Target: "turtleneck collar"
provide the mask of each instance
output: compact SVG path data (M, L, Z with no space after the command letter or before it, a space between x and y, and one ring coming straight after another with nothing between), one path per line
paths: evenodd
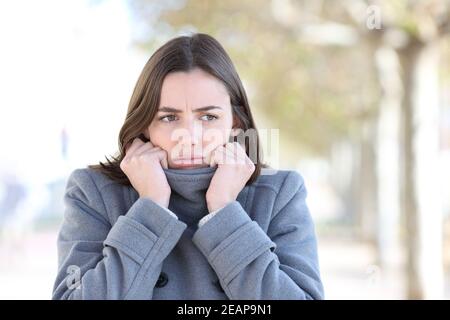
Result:
M217 166L213 167L209 167L192 169L163 169L170 187L171 187L171 195L168 208L177 215L180 220L186 223L189 227L193 226L196 230L197 223L201 218L209 213L207 208L206 197L206 193L209 187L211 181L217 169ZM244 187L242 191L238 195L237 199L243 206L247 201L248 187ZM129 189L131 193L130 196L131 204L139 198L138 193L131 185Z
M213 176L218 168L216 167L203 167L205 168L185 169L163 169L166 176L168 182L173 192L175 191L177 193L187 200L198 200L198 195L201 194L206 193Z
M175 213L179 218L181 220L189 225L195 224L204 216L209 213L208 212L206 201L206 193L209 187L211 181L217 169L217 166L213 167L209 167L190 169L163 169L172 191L169 205L169 209Z

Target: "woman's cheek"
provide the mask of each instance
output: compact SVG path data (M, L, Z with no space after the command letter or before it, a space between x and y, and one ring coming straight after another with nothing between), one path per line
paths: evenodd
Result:
M148 130L148 135L150 138L151 143L156 147L161 147L159 148L165 149L168 144L169 139L166 138L167 136L164 132L155 128L150 129L152 130Z

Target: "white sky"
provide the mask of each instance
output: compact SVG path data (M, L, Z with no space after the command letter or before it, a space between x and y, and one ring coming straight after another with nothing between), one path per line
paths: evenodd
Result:
M0 1L0 134L2 145L0 149L0 171L16 169L23 178L32 181L46 181L67 174L67 170L104 160L104 155L113 153L117 147L117 135L124 118L130 97L136 81L149 55L137 52L131 45L131 24L124 1L106 1L91 7L88 1L59 1L45 0L41 1ZM60 154L60 130L66 124L70 137L69 147L70 163L64 166Z

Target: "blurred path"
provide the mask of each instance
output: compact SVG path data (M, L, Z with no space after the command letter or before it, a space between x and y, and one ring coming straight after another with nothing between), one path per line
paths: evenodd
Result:
M30 232L20 238L8 236L8 243L3 240L0 244L0 299L50 299L51 297L53 282L56 274L57 266L56 243L56 231L51 230L36 232Z
M381 271L374 263L374 251L369 245L348 239L319 237L319 255L322 276L325 288L326 299L403 299L404 286L401 271L401 254L395 266L389 271ZM36 232L30 232L20 241L12 241L7 246L5 242L0 243L0 299L50 299L57 266L56 243L57 230L47 230ZM447 286L447 299L450 298L449 284Z

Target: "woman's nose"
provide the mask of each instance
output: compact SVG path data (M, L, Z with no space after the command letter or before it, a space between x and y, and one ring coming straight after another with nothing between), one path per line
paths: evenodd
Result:
M177 134L179 138L178 141L178 149L180 152L180 157L182 158L199 157L203 157L202 142L203 129L201 124L192 124L190 123L183 126Z
M183 129L182 140L185 144L193 145L197 145L198 144L202 141L203 129L201 124L193 123L189 122L184 125L182 129Z

